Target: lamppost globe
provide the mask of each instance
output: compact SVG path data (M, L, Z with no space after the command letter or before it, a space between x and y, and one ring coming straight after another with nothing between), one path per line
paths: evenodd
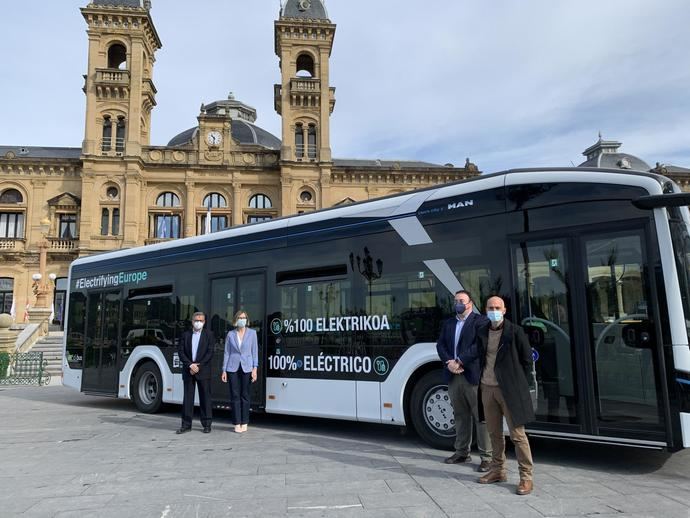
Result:
M55 273L50 273L48 277L49 277L50 280L54 282L56 280L57 276Z
M35 281L40 281L42 279L42 275L40 273L36 273L32 275L32 279Z

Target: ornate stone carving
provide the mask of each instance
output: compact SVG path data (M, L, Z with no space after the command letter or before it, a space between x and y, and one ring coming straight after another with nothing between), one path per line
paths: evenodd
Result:
M218 150L208 150L204 152L204 158L208 161L218 161L222 160L223 156L223 152Z

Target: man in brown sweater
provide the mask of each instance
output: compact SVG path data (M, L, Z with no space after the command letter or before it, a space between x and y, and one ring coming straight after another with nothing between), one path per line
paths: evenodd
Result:
M503 417L507 421L511 440L514 444L519 467L520 479L516 494L523 495L531 493L533 488L532 474L533 470L532 456L524 425L535 418L528 383L532 367L532 352L526 336L522 329L504 318L506 308L502 298L494 296L487 301L486 310L490 323L477 329L477 344L481 370L480 391L486 424L492 445L492 459L490 472L479 478L478 482L484 484L507 481L505 462L505 441L503 431Z

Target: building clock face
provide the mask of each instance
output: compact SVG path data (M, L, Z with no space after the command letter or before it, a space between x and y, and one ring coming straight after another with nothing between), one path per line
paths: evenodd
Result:
M218 131L211 131L207 133L206 140L208 145L211 146L215 147L219 146L222 142L222 134Z

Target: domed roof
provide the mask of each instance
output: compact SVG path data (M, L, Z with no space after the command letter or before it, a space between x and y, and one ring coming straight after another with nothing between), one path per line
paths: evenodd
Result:
M258 145L271 150L281 150L281 140L265 130L253 124L257 117L256 109L236 99L231 91L227 100L219 100L206 105L201 105L201 115L220 117L225 120L231 119L231 136L241 145ZM177 135L169 141L168 147L177 147L191 144L198 133L198 125Z
M604 141L599 135L599 140L593 145L586 149L582 154L588 159L577 167L591 167L617 169L625 169L641 171L648 171L651 169L649 165L641 159L633 155L618 152L618 148L622 145L621 142L613 141Z
M322 0L287 0L281 11L280 16L282 18L292 18L330 21L329 20L327 12Z
M280 150L282 141L267 131L247 121L243 120L233 119L231 122L231 131L233 139L237 141L242 145L258 145L271 150ZM170 147L177 147L191 144L198 133L198 125L182 132L171 139L167 145Z

